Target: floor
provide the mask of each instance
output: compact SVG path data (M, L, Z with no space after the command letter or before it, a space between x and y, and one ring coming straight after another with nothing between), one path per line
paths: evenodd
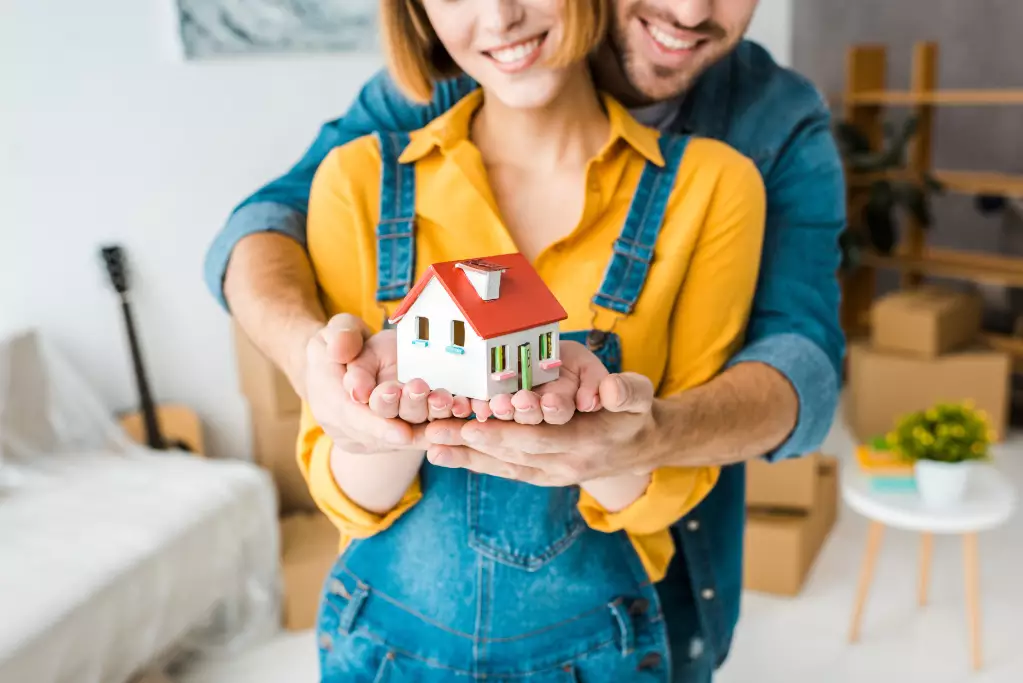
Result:
M982 611L984 667L979 673L970 669L964 603L961 544L958 537L935 538L929 606L916 606L918 536L888 529L885 537L858 644L850 645L846 640L854 593L866 539L867 523L844 507L800 597L785 599L747 593L732 654L715 679L720 683L780 683L924 681L928 683L1006 683L1023 680L1023 648L1020 643L1023 608L1023 509L1006 526L980 536ZM313 683L317 680L314 639L311 633L285 634L230 660L197 662L179 677L178 683ZM998 465L1023 493L1023 435L1013 435L996 453ZM846 459L851 454L852 442L839 422L822 450Z

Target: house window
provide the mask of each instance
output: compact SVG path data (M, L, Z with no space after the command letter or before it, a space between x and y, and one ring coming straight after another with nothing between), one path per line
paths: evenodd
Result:
M460 355L465 355L465 322L453 319L451 326L451 344L446 347L447 352Z
M491 371L495 373L504 371L506 366L505 351L505 346L503 345L492 347L491 352Z
M539 360L542 361L550 359L553 354L553 339L552 332L549 331L539 336Z
M429 336L429 321L428 317L416 316L416 331L417 336L413 343L419 344L424 346L428 344Z

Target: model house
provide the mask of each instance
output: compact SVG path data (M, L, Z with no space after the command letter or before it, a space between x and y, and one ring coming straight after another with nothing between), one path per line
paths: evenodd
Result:
M390 319L397 326L398 378L402 383L420 377L433 389L445 389L456 395L485 400L497 395L535 387L559 377L559 328L567 313L525 257L516 253L485 258L445 262L432 265L414 286Z

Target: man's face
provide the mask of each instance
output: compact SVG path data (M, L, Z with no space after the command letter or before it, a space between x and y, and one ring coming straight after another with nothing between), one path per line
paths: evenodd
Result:
M613 10L610 45L625 77L637 93L647 100L664 100L684 92L705 69L728 53L742 39L759 0L613 0Z

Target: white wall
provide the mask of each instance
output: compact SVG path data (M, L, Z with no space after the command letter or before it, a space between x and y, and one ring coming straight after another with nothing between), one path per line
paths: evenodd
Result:
M321 123L342 113L363 81L380 66L376 56L316 56L185 63L178 58L172 0L5 0L0 11L0 62L3 75L0 108L0 335L31 325L44 330L98 388L113 411L133 407L135 394L119 310L96 254L99 244L117 240L125 245L133 267L134 302L152 382L159 399L189 403L203 416L214 454L235 456L248 454L247 414L239 394L227 318L204 289L200 272L206 246L236 201L293 163L311 141ZM750 32L786 64L790 51L790 0L763 0Z
M204 289L201 267L206 246L235 202L294 162L311 142L322 122L343 113L359 87L381 64L374 56L269 58L188 64L177 59L173 0L4 0L0 8L0 309L0 335L29 326L41 327L100 390L112 410L134 406L135 393L117 299L108 287L96 249L106 240L123 242L134 269L134 303L157 398L189 403L205 418L213 451L220 456L248 454L247 413L239 393L227 318Z
M790 66L792 61L792 0L760 0L759 5L749 29L748 37L760 43L771 52L777 62L784 66Z

